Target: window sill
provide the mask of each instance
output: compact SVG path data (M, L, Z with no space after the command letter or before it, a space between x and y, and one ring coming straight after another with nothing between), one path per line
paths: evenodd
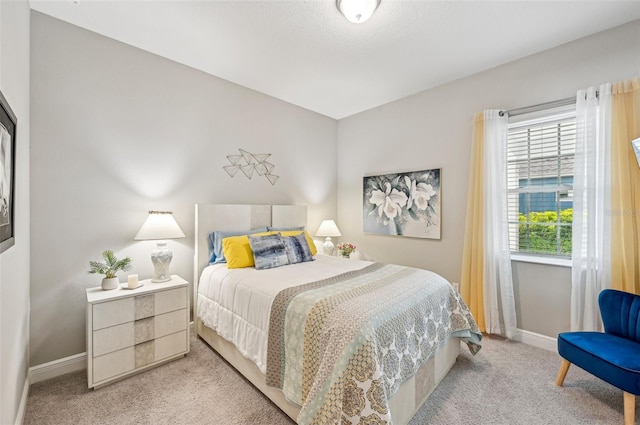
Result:
M572 260L567 258L558 258L541 256L512 253L510 257L512 261L524 262L541 264L557 266L566 267L572 267Z

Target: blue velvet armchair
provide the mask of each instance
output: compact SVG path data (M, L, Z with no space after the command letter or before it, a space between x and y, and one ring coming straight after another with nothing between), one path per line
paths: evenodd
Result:
M635 397L640 394L640 296L629 293L608 289L601 292L599 296L599 305L604 327L604 332L569 332L558 334L558 351L563 360L556 381L557 386L562 386L569 368L572 363L599 378L622 390L624 395L624 425L633 425L635 420Z

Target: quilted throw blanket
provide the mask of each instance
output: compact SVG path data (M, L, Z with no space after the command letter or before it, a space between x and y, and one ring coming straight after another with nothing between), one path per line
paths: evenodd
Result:
M366 267L330 278L286 289L277 294L271 307L267 359L267 385L281 388L288 399L302 406L298 424L391 424L388 402L403 381L410 377L452 336L462 337L474 355L479 349L482 336L472 315L459 295L443 277L429 271L388 264L374 263Z

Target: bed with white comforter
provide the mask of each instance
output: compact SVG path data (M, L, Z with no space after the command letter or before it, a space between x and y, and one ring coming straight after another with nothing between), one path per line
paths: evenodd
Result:
M362 420L369 424L390 423L392 418L389 401L402 383L411 377L453 337L464 340L474 354L480 347L481 335L473 318L459 295L443 277L429 271L395 265L317 255L314 261L263 270L252 268L228 269L224 263L204 267L199 281L196 298L198 320L231 343L265 375L267 385L282 390L287 400L302 407L296 421L301 424L358 423Z

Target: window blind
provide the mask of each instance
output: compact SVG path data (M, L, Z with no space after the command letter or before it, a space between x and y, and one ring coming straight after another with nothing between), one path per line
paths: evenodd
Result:
M573 182L576 130L575 111L572 112L523 121L509 125L507 144L507 161L506 174L508 193L508 220L511 251L540 255L571 256L571 234L573 199Z

